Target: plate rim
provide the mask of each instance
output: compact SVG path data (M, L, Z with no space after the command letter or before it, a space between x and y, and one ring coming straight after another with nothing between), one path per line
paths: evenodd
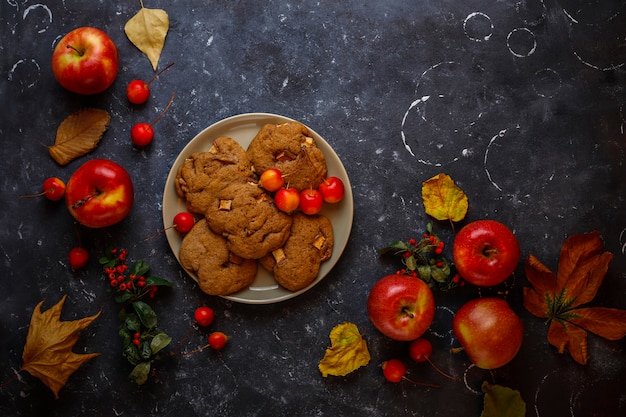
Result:
M183 160L193 152L191 150L196 143L212 131L227 129L229 124L235 123L235 127L244 125L248 122L257 124L274 123L283 123L297 120L278 114L262 112L252 112L233 115L217 121L201 130L185 145L174 159L171 166L165 182L162 201L162 218L169 247L180 267L191 279L197 282L197 277L182 266L178 255L172 245L171 239L183 240L181 235L169 228L171 222L166 222L166 212L169 208L165 199L173 193L179 203L183 200L171 189L179 167ZM308 291L324 279L332 271L344 252L350 237L352 230L354 215L353 193L349 177L343 163L330 144L313 129L304 123L298 121L306 126L316 141L321 141L322 147L328 147L338 162L335 168L339 170L345 186L344 202L340 203L348 206L343 208L345 212L341 214L346 218L346 231L341 247L336 248L337 252L334 261L332 257L328 262L333 261L323 275L318 277L310 284L304 288L294 292L284 289L285 294L270 299L255 299L238 296L241 291L233 294L218 296L231 301L246 304L274 304L294 298ZM277 287L281 288L277 283Z

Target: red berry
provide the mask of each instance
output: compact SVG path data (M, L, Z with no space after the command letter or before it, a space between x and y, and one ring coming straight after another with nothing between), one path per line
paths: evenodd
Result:
M203 306L197 308L194 313L194 318L196 322L197 322L199 326L206 327L213 323L214 317L214 311L209 307Z
M402 380L406 372L406 367L403 362L397 359L392 359L385 362L383 362L382 366L384 377L390 382L396 383Z
M345 187L343 181L337 177L332 176L325 179L319 186L319 190L323 196L323 200L328 203L336 203L342 200L344 196L345 192Z
M419 338L411 342L409 346L409 354L412 359L416 362L423 362L428 361L431 355L433 350L432 345L429 340L423 338Z
M127 87L126 93L129 101L134 104L141 104L145 103L148 99L150 95L150 91L148 83L138 79L130 82Z
M68 257L69 262L70 266L74 269L79 269L83 267L87 264L89 256L88 252L85 248L81 247L75 247L70 250Z
M154 135L154 131L150 123L137 123L132 127L131 132L131 139L134 145L142 147L150 144L153 139Z
M300 198L299 207L302 212L309 215L313 215L318 213L321 209L323 204L323 200L322 195L318 190L314 189L305 189L300 194Z
M282 188L277 191L275 195L274 200L276 207L283 212L290 213L294 211L299 207L300 201L300 194L297 189L291 187L289 188Z
M267 191L274 192L282 188L284 184L284 180L282 174L280 170L275 168L271 168L264 171L261 175L259 181L260 186L267 190Z
M173 223L176 230L181 233L187 233L192 229L195 224L195 220L194 216L190 213L186 212L181 212L176 214L173 220Z
M65 190L66 186L64 182L60 179L56 177L50 177L43 182L42 189L46 198L52 201L57 201L63 198L65 194Z
M208 345L215 350L219 350L223 349L227 342L229 338L230 337L226 336L223 332L214 332L209 335L208 340Z

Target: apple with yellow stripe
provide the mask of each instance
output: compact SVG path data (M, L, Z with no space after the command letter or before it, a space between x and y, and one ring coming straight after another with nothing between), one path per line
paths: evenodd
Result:
M521 320L504 299L493 297L480 297L467 302L460 307L453 318L453 333L459 341L473 364L482 369L495 369L503 366L510 362L517 354L521 347L524 335L524 327Z
M51 64L53 73L58 82L66 89L75 93L86 95L96 94L102 92L112 85L118 73L119 65L117 47L110 37L102 30L89 26L77 28L64 35L55 47L52 55Z
M123 220L131 211L134 200L134 192L132 180L126 169L117 163L107 159L92 159L80 166L72 175L66 185L66 204L73 217L82 225L92 228L101 228L113 225Z

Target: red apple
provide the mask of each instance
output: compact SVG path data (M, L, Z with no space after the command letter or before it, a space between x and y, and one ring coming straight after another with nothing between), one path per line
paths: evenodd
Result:
M75 171L70 178L66 187L66 204L73 217L80 223L87 227L94 228L100 228L110 226L119 222L127 216L132 208L134 197L133 185L129 174L121 165L106 159L94 159L86 162Z
M492 220L478 220L468 224L459 231L455 238L452 251L454 263L460 276L470 283L479 286L494 286L506 280L514 271L520 259L520 246L515 236L508 227L499 222Z
M379 331L391 339L402 341L410 341L418 338L427 330L433 321L435 310L435 305L433 293L426 283L420 279L407 275L396 274L385 276L373 285L368 297L367 309L370 320Z
M290 187L292 188L282 188L277 191L274 197L274 201L279 210L288 213L295 211L299 207L300 199L300 194L297 189Z
M55 47L52 56L52 70L55 77L60 84L68 90L78 94L89 95L99 93L105 90L114 82L119 68L117 47L106 33L96 28L90 27L79 27L66 34Z
M523 323L505 300L494 297L485 297L471 300L465 304L458 310L453 319L453 332L474 365L483 369L493 369L501 367L511 361L516 355L521 347L523 336Z
M337 177L332 176L327 178L320 184L318 188L322 195L325 202L330 203L336 203L342 200L344 196L345 192L345 187L343 181Z

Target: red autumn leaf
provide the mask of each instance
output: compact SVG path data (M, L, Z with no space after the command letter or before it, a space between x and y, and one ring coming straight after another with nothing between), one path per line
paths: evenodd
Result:
M626 311L617 309L600 307L579 307L592 301L604 279L613 256L610 252L605 252L598 231L589 233L574 235L567 239L562 246L557 275L552 272L533 255L529 255L525 264L525 273L533 288L523 288L524 306L532 314L541 318L547 318L550 325L548 332L548 342L556 347L559 353L563 353L567 350L575 361L586 365L588 356L587 331L610 340L617 340L626 336Z
M60 317L63 305L67 296L65 295L58 303L43 313L41 311L42 301L38 304L33 312L22 357L24 363L19 371L26 371L39 379L54 392L55 398L59 398L58 393L65 384L70 376L87 360L99 355L99 353L83 354L76 354L72 350L80 335L80 331L84 329L99 316L100 312L92 316L72 321L61 321Z

